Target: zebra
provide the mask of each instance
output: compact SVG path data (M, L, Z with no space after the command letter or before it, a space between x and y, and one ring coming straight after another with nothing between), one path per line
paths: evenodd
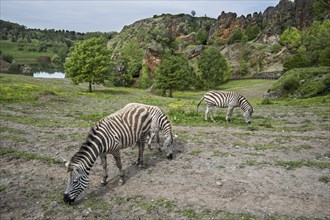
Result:
M80 148L72 157L70 161L66 163L68 174L69 172L67 187L63 195L64 202L69 204L73 203L76 197L88 186L89 180L89 173L91 168L98 157L100 156L103 169L103 178L101 183L105 185L108 175L108 171L106 158L106 154L112 154L116 162L120 175L119 184L124 183L124 172L123 174L120 152L121 149L131 146L137 142L139 146L139 151L137 163L139 165L143 165L143 157L144 145L151 126L151 117L147 109L142 106L137 106L135 107L127 108L100 120L89 130L86 141L82 144Z
M173 142L172 127L169 119L162 109L156 106L142 104L140 103L129 103L123 108L130 107L139 106L143 106L147 108L152 118L152 120L150 132L150 137L148 142L148 146L150 150L151 148L151 143L154 138L156 139L156 142L158 146L159 151L161 151L160 143L159 138L159 130L162 130L163 132L164 139L163 148L165 150L167 158L169 159L173 159Z
M244 111L243 115L246 123L249 124L251 120L252 112L253 114L254 110L252 106L245 97L239 94L232 92L228 92L208 91L210 92L206 92L200 100L197 106L197 110L202 101L205 100L206 104L205 118L206 122L208 118L208 113L211 113L211 119L214 123L215 121L212 115L212 111L214 106L221 108L225 108L228 107L227 112L226 118L226 122L230 122L231 121L231 117L233 113L234 108L239 107Z

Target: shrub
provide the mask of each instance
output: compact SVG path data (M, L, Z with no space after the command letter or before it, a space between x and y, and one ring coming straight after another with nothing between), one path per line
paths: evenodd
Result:
M299 53L295 55L288 59L284 62L283 67L284 71L287 71L291 69L296 68L306 67L310 66L310 61L306 55L301 53Z
M282 48L282 46L278 44L273 44L270 49L271 51L271 53L278 53Z
M269 98L265 98L261 100L261 104L263 105L267 105L274 104L272 102Z
M277 80L269 90L269 94L279 94L277 97L285 95L292 95L296 97L300 97L304 98L328 94L330 91L330 67L313 67L311 68L296 68L286 72L279 80Z
M291 93L295 91L299 86L299 80L295 77L294 76L289 78L283 82L283 87L281 88L283 88L285 92Z
M2 57L2 59L9 63L12 63L14 59L15 58L11 55L7 54L3 54Z

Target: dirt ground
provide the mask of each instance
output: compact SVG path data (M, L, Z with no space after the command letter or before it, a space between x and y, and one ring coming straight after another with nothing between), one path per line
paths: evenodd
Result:
M330 141L329 124L329 110L324 107L306 107L302 109L289 107L276 112L273 106L263 106L254 117L262 117L266 118L270 115L275 118L269 129L254 128L246 125L230 127L218 125L210 122L210 126L201 127L173 126L174 133L178 135L175 141L175 156L173 160L167 160L165 156L154 148L145 150L145 168L139 168L131 164L137 159L137 148L129 148L122 150L122 159L126 177L124 185L118 185L118 170L114 163L112 156L108 156L109 168L108 184L104 186L100 184L102 173L99 158L92 169L89 186L78 198L73 205L69 206L62 201L62 195L66 187L67 175L64 164L54 163L43 160L8 154L1 154L0 181L0 220L15 219L291 219L295 218L308 219L330 219L330 175L329 162ZM1 130L1 146L12 150L27 152L42 156L69 159L83 141L88 129L66 126L50 127L18 122L4 118L1 122L1 126L7 128ZM2 108L1 113L8 116L25 115L24 111L13 104ZM276 118L284 123L275 124Z

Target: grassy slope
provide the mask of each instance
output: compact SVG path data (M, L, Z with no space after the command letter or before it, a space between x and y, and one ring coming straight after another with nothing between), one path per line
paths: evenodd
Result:
M55 53L49 49L48 50L47 52L43 52L31 51L27 50L30 48L31 50L32 48L38 50L37 42L33 43L20 43L20 45L24 46L24 50L20 51L18 47L18 43L12 42L9 40L0 40L1 50L2 53L5 54L12 55L17 63L20 64L30 64L37 63L37 58L40 56L47 56L51 57L56 54Z
M66 126L71 123L76 123L75 126L87 127L95 123L95 121L116 111L130 102L137 102L159 106L167 112L171 120L174 125L208 126L210 122L203 121L203 114L205 106L204 102L197 113L196 106L205 91L178 91L174 93L175 98L170 98L158 96L140 89L126 88L109 88L101 86L96 86L96 91L92 93L87 92L87 85L83 84L79 85L72 85L69 79L48 79L34 78L27 76L0 74L1 83L0 94L0 99L1 105L11 106L11 108L17 108L22 105L31 107L24 110L33 119L29 121L26 117L16 117L11 120L22 120L26 123L34 123L33 118L44 117L39 115L36 109L40 109L41 113L46 107L49 117L66 117L71 120L66 120L68 124L61 124L61 126ZM282 111L289 106L302 105L329 105L329 96L301 100L289 99L285 99L274 101L264 102L262 97L264 93L275 81L257 80L241 80L229 82L220 86L221 90L229 90L237 92L245 96L251 103L254 107L256 112L253 117L253 123L250 129L257 129L260 127L270 129L275 129L273 125L280 125L284 123L271 117L260 116L264 108L273 108ZM215 112L215 116L217 121L216 125L227 126L240 126L244 124L241 109L236 109L234 115L235 119L231 125L224 123L225 109L220 109ZM46 118L44 126L59 126L55 121L49 122ZM5 114L1 114L1 117L10 117ZM39 118L38 123L44 123Z
M232 81L222 85L219 89L235 91L244 95L249 99L256 109L252 124L248 126L244 125L241 115L241 111L237 109L237 114L233 123L227 125L224 121L224 113L217 117L217 123L204 122L202 108L197 115L196 110L196 104L205 91L191 92L193 91L175 92L175 98L160 97L143 90L127 88L108 88L97 85L95 93L87 92L88 84L72 85L69 79L52 79L36 78L18 75L0 74L0 121L5 122L0 125L0 139L15 142L15 149L10 149L6 146L0 146L0 154L3 158L8 157L23 158L29 160L37 160L49 163L60 163L49 154L34 152L36 138L44 144L50 142L57 143L64 139L70 144L84 140L87 128L100 118L117 110L129 102L140 102L161 106L170 116L173 125L186 125L219 126L223 133L229 135L223 127L241 127L237 134L242 136L253 135L255 130L262 131L257 137L264 135L263 131L282 131L279 133L274 132L274 137L278 136L278 140L274 144L271 139L265 142L250 142L245 139L232 143L240 148L251 148L253 159L249 159L242 166L250 167L268 163L270 167L269 161L276 161L275 165L291 169L303 166L308 166L315 168L329 168L329 163L321 158L329 157L329 153L324 154L316 153L320 160L308 161L304 159L290 160L282 160L264 155L264 149L288 151L290 140L293 139L297 141L311 139L312 134L307 134L301 131L317 131L318 129L329 130L328 123L318 123L318 121L310 121L304 116L307 108L307 114L312 113L318 115L317 119L329 120L330 111L328 107L330 103L329 96L306 99L285 99L266 102L267 105L261 104L263 100L262 95L275 81L250 80ZM109 198L103 198L92 194L78 206L65 206L62 201L62 189L54 188L49 191L41 189L50 198L46 201L38 199L42 204L46 216L53 216L57 213L64 213L70 215L75 212L82 212L88 208L94 210L88 217L109 218L109 210L113 210L112 204L121 208L122 203L127 203L130 209L135 210L148 209L147 213L151 215L151 210L160 209L166 204L168 215L174 212L178 215L193 219L212 218L209 216L226 216L222 219L259 219L248 214L228 214L215 210L193 209L195 207L178 205L174 201L157 198L153 201L147 198L129 195L121 197ZM34 139L28 140L24 131L25 127L38 131L46 130L39 136L35 134ZM191 141L197 142L201 135L205 135L202 131L193 136L185 136L184 132L180 133L179 141L188 138L196 138ZM214 151L212 156L233 157L231 153L225 156L223 151ZM296 150L305 153L302 149L311 149L310 145L306 144L301 146L295 146ZM288 217L283 217L272 214L266 219L293 219ZM55 132L57 128L69 129L69 134ZM29 147L20 150L19 146L28 144L34 150L26 151ZM203 154L202 150L196 149L190 152L196 155ZM324 136L313 136L313 141L324 140ZM69 145L62 150L67 152L72 150L75 146ZM281 135L284 131L298 131L287 135ZM7 185L0 184L0 190L6 190ZM16 124L16 128L6 127L11 123ZM329 177L325 174L321 177L327 182ZM297 118L298 123L292 121L287 118ZM56 208L51 208L53 203L56 203ZM296 219L308 219L304 217ZM33 164L38 167L37 162ZM40 193L39 188L36 192Z

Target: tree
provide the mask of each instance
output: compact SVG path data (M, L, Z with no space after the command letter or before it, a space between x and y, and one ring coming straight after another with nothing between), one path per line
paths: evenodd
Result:
M301 37L298 30L294 27L289 27L291 28L286 29L280 37L280 43L284 44L288 49L295 49L299 47L301 43Z
M220 53L219 49L212 47L210 47L203 51L198 61L198 67L200 71L200 75L201 79L206 87L208 88L212 88L217 86L225 81L229 77L229 73L230 67L227 61L224 56Z
M155 87L163 90L164 94L166 90L169 90L169 97L173 97L173 90L181 90L189 88L194 80L194 76L192 71L189 65L187 57L183 54L172 54L164 57L156 73L155 83Z
M76 84L84 82L89 82L89 91L92 92L92 84L104 83L104 81L107 77L109 73L110 52L107 48L105 44L106 41L104 37L99 37L97 38L92 38L82 42L77 43L71 48L67 58L64 64L65 71L67 76Z
M232 34L228 40L228 44L231 44L236 43L241 41L243 37L243 33L242 32L239 28L235 30L233 34Z

